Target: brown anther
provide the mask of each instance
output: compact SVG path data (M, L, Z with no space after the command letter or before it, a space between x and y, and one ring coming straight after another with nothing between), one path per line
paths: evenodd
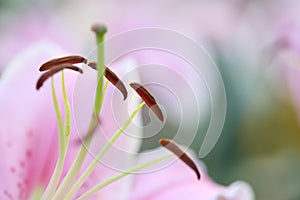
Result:
M118 88L123 95L124 99L124 101L127 97L127 90L124 84L114 72L107 67L105 69L105 76L114 86ZM94 62L89 62L88 64L92 69L97 70L97 64Z
M87 63L87 59L81 56L75 55L70 55L72 56L67 56L59 58L56 58L48 61L43 64L39 69L39 71L45 71L50 69L54 67L66 64L70 64L85 63L85 64Z
M87 65L92 68L92 69L97 70L97 63L95 62L88 62L88 64Z
M83 73L82 69L79 68L79 67L69 64L64 64L66 65L62 65L51 68L50 70L41 75L37 82L36 87L37 90L39 90L42 86L45 81L50 77L62 70L64 69L68 69L76 71L80 73Z
M141 97L145 102L158 118L161 122L162 121L164 120L162 112L154 97L151 94L144 86L139 83L133 82L134 83L130 83L130 85Z
M173 153L179 158L195 172L197 176L197 179L200 180L201 175L196 165L192 159L178 146L175 142L169 139L160 139L159 142L161 145Z

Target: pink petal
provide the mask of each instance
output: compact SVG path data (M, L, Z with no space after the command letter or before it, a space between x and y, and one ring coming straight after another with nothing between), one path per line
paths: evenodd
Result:
M44 85L41 91L36 91L35 84L40 74L38 70L39 66L44 62L54 57L63 55L63 51L59 48L51 43L47 42L39 42L17 56L12 63L8 65L0 80L0 140L1 144L0 149L1 154L0 161L1 168L0 173L0 195L1 199L27 199L36 187L44 185L48 179L56 160L57 140L57 131L55 114L54 112L50 87L50 83Z

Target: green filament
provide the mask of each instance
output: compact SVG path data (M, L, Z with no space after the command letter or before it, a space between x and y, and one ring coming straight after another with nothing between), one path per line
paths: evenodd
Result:
M58 159L53 173L48 185L42 197L42 199L46 200L53 196L55 192L56 187L57 187L61 177L64 165L66 155L69 141L71 118L70 106L67 95L66 90L65 84L64 71L62 71L62 90L63 98L65 113L65 123L63 127L63 123L62 118L60 111L57 99L54 83L54 78L52 77L51 81L52 93L53 101L58 125L59 135L59 150Z
M82 185L84 182L93 171L99 162L107 152L120 136L128 126L141 108L145 105L145 102L142 102L138 107L137 109L132 112L128 119L123 125L111 138L101 150L94 159L88 167L77 181L72 188L68 193L65 199L71 199L76 192Z
M55 199L60 200L68 192L75 180L79 172L86 157L87 153L87 149L89 148L93 135L95 127L97 124L97 118L100 113L102 107L104 96L105 88L103 88L103 79L105 70L104 61L104 37L107 30L105 26L98 26L96 30L95 30L97 42L98 61L97 64L98 80L95 97L94 106L94 112L92 115L88 131L87 136L84 141L76 158L67 174L52 199L55 200Z
M168 155L154 160L144 164L138 166L130 169L127 171L122 172L100 183L93 187L89 190L80 196L77 200L84 200L86 199L98 191L109 185L126 176L142 170L151 166L155 164L170 158L174 157L173 153L172 155Z

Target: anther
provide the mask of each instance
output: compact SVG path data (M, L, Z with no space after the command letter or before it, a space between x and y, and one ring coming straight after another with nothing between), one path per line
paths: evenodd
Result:
M200 180L201 175L196 165L192 159L178 146L175 142L169 139L160 139L159 142L161 145L173 153L179 158L195 172L197 176L197 179Z
M43 74L42 75L38 80L36 85L36 89L38 90L42 87L44 82L50 77L64 69L68 69L76 71L80 73L83 73L82 69L81 69L78 67L70 64L67 64L63 65L51 68L51 69Z
M105 76L114 86L118 88L123 95L124 99L124 101L127 97L127 90L124 84L116 74L112 70L107 67L105 69ZM97 64L94 62L89 62L88 64L92 69L97 70Z
M162 121L164 120L162 112L154 97L151 94L144 86L139 83L133 82L134 83L130 83L130 85L140 96L154 113L158 118L161 122Z
M39 71L45 71L57 66L65 64L70 64L85 63L85 64L87 63L87 59L81 56L75 55L70 55L72 56L67 56L53 59L48 61L41 65L41 68L40 66Z

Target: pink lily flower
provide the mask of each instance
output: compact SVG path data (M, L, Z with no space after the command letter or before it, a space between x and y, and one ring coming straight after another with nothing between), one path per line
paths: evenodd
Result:
M1 124L0 131L1 143L0 147L2 155L0 161L2 167L1 171L0 194L1 199L38 199L40 194L49 183L49 179L53 171L57 156L58 145L57 140L57 124L52 106L52 99L50 86L46 84L41 91L37 92L34 85L40 74L35 68L46 60L66 54L52 43L42 42L30 48L17 57L6 69L0 80L0 112ZM251 189L247 184L243 183L242 184L236 183L227 188L223 186L218 185L208 178L202 170L202 178L200 182L196 181L194 175L193 177L184 170L182 163L177 163L172 166L151 175L142 175L130 176L117 182L98 192L92 198L115 199L157 199L165 199L177 195L192 195L191 199L195 198L208 199L218 199L222 198L233 199L254 199ZM87 184L82 186L77 193L79 195L85 192L89 186L90 187L102 180L106 179L113 174L118 172L104 165L99 165L92 175L87 180ZM71 163L79 148L76 142L78 138L76 131L72 127L70 148L68 152L63 175L68 171ZM139 142L135 140L133 141L126 137L122 137L120 145L129 148L133 152L138 150ZM67 91L72 91L76 78L72 72L66 73L66 83ZM116 155L109 153L108 157L117 158L125 165L136 159L124 156ZM106 102L102 113L106 120L111 121L112 114L109 106L105 107ZM118 128L111 123L105 126L106 121L104 119L103 124L103 129L109 131L108 136ZM181 189L174 192L175 184ZM156 193L160 189L164 190L164 193ZM89 155L87 162L93 158ZM61 99L61 95L58 95L58 99ZM143 186L144 180L147 185ZM82 166L85 168L87 163Z

